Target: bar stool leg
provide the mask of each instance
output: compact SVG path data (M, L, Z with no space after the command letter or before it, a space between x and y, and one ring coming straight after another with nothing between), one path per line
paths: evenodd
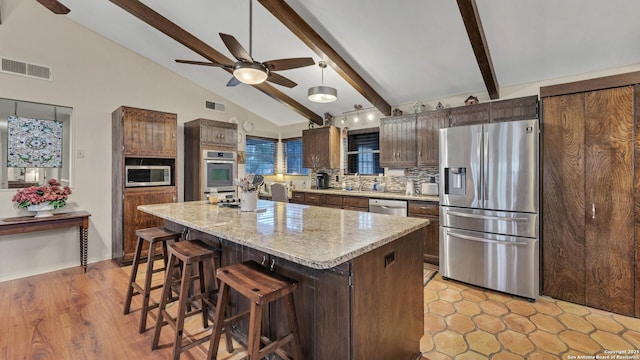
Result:
M226 310L226 306L228 301L229 295L229 287L223 282L221 282L218 294L218 298L211 337L210 345L207 358L209 360L216 360L219 344L221 334Z
M260 340L261 332L262 312L263 308L262 305L251 302L251 312L249 328L248 343L248 351L250 360L255 360L259 359Z
M147 259L147 265L143 298L141 318L139 329L139 333L142 333L146 331L146 323L149 304L150 300L151 284L153 273L155 253L155 249L156 245L153 241L150 241Z
M289 293L285 299L285 304L286 314L290 329L294 337L293 341L291 343L294 359L299 360L303 359L302 351L300 341L300 337L298 325L297 318L295 310L294 298L293 293Z
M198 261L198 270L199 274L198 274L200 290L201 294L205 292L204 264L203 261ZM202 317L203 327L206 328L208 327L208 305L204 298L204 295L202 295L201 300Z
M171 284L173 276L172 272L177 259L173 254L169 254L168 265L170 265L166 267L165 276L161 299L160 304L158 308L158 317L156 321L155 328L154 336L152 344L152 350L157 350L162 326L166 325L167 323L164 319L164 313L166 306L167 302L171 295Z
M178 308L178 312L176 322L175 336L173 352L173 360L179 360L182 346L183 330L187 304L189 300L191 277L191 265L185 261L182 268L182 278L180 290L180 296Z
M124 309L124 316L130 312L130 308L134 290L132 285L136 280L139 263L143 244L143 238L138 237L136 245L136 250L134 256L132 269L131 270L129 286L127 292Z

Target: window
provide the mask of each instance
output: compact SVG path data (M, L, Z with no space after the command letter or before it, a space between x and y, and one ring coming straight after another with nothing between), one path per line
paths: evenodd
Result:
M253 137L247 136L246 141L246 173L251 174L271 175L275 174L276 150L277 140L273 139Z
M286 173L287 174L298 174L309 175L309 169L303 167L302 144L302 138L283 139L283 149Z
M373 129L366 129L351 131L349 132L347 142L347 173L352 174L368 174L372 175L382 173L383 169L380 167L379 156L379 128Z

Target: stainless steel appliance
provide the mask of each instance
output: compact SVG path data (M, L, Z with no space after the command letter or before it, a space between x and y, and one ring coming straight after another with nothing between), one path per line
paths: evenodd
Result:
M153 165L126 165L125 168L126 179L125 183L125 187L159 186L167 185L171 185L171 166Z
M204 198L212 191L217 190L219 198L235 197L236 188L234 182L236 178L237 162L236 152L229 151L203 150L203 162L202 166Z
M538 119L528 120L446 128L440 130L440 177L441 181L440 198L440 268L441 276L536 300L539 294L539 217L538 213L539 157L539 130Z
M407 201L393 200L369 199L369 212L374 213L386 214L407 217Z
M328 189L329 187L329 175L326 173L318 173L316 174L317 182L317 189Z

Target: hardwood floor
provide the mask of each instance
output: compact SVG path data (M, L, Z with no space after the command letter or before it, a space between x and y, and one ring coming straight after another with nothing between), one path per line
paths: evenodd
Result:
M156 310L152 311L147 326L147 331L142 334L137 333L140 316L140 296L134 297L131 314L123 315L123 305L131 267L120 268L109 260L90 264L86 274L78 267L0 283L0 352L0 359L166 359L171 357L174 332L170 327L164 327L160 339L160 349L152 351L151 347ZM211 331L203 329L200 319L196 317L185 325L185 333L192 338L205 336ZM205 359L208 346L207 342L182 354L181 359ZM236 344L236 350L232 355L222 351L218 359L233 360L242 358L245 352Z

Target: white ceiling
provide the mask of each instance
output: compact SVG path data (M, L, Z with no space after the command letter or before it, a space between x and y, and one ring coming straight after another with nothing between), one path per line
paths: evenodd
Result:
M452 0L286 0L288 4L307 22L392 106L463 94L476 94L486 90L456 3ZM534 1L512 0L476 0L498 83L500 87L640 63L640 22L636 18L640 11L640 0L542 0ZM183 46L106 0L61 0L71 11L68 17L237 104L279 125L307 122L300 115L248 85L229 88L225 86L231 75L222 69L174 63L174 59L205 60ZM218 32L233 34L245 48L249 50L249 0L144 0L142 2L228 57L233 58L220 39ZM359 103L365 108L373 107L331 68L324 69L324 84L338 89L339 101L329 104L316 104L306 100L307 88L321 84L321 70L317 65L278 73L300 84L293 89L272 85L321 116L327 111L337 117ZM321 59L258 3L253 1L253 58L259 61L291 57L312 57L317 62Z

